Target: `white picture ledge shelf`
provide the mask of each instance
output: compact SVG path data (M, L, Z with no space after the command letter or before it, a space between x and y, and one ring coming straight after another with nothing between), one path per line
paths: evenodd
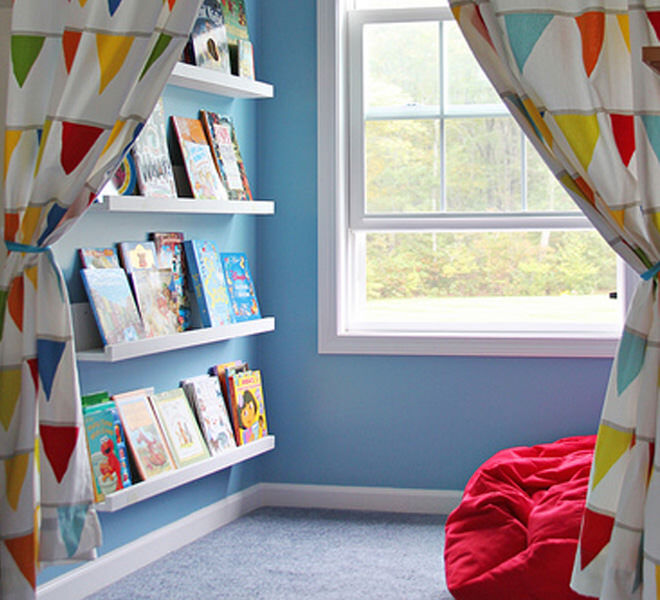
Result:
M91 206L96 210L103 210L111 212L168 213L214 214L241 214L264 215L274 214L274 201L225 201L214 199L172 198L136 196L101 196L98 201Z
M205 68L178 62L175 66L169 79L168 84L198 91L207 92L224 96L239 98L272 98L274 94L273 86L267 83L236 76Z
M162 493L215 472L225 469L271 450L275 447L275 437L270 435L260 439L227 451L219 455L155 477L135 484L123 490L110 494L100 503L96 504L97 511L112 512Z

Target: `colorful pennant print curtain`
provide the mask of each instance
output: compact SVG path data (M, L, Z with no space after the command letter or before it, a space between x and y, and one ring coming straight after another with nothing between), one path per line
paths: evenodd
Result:
M9 253L0 274L0 459L4 466L0 473L0 597L4 599L35 598L36 574L41 563L92 559L102 537L95 512L81 415L79 387L66 285L49 249L81 216L137 136L161 92L182 49L199 6L199 0L13 0L4 160L4 235Z
M472 50L503 99L547 163L606 240L642 277L631 306L612 370L604 404L571 586L580 593L609 600L660 599L660 484L655 446L658 417L660 353L660 322L657 273L653 267L660 261L660 77L641 61L641 46L660 45L660 2L608 0L451 0L453 13Z

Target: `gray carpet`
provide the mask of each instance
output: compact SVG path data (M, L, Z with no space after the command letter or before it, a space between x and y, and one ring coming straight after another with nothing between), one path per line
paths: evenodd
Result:
M86 600L205 600L220 599L243 600L294 600L306 599L337 600L452 600L445 584L443 558L444 516L380 513L351 511L262 508L221 528L90 596Z

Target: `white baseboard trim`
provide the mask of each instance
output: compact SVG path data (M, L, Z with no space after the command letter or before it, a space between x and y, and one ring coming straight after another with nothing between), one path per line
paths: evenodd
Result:
M330 509L375 511L400 513L449 514L460 502L462 490L432 490L296 484L260 483L230 496L131 542L96 559L39 586L37 596L39 600L80 600L171 552L261 507L325 508Z
M431 514L449 514L460 502L463 490L434 490L321 485L261 483L262 506L357 510Z

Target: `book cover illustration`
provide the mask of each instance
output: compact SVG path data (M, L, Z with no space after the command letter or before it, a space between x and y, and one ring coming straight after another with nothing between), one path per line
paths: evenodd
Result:
M228 116L218 114L211 111L202 110L200 113L204 127L209 140L213 158L216 168L228 190L228 196L230 200L253 200L251 191L232 119Z
M229 52L222 8L219 0L203 0L191 32L192 46L195 65L217 70L226 73L231 73Z
M168 269L143 269L132 272L131 277L139 309L146 332L147 337L152 337L173 334L179 332L179 313L178 294L175 288L172 272Z
M171 269L173 286L177 295L178 313L178 331L184 331L190 328L190 303L186 287L187 273L183 244L184 236L182 232L155 232L150 234L155 246L157 267L161 269Z
M106 247L102 248L79 248L79 255L81 262L83 268L120 268L119 260L116 252L113 248Z
M105 345L138 340L145 337L145 332L125 271L120 268L108 268L104 269L88 268L82 268L81 275L102 340Z
M258 302L246 255L239 252L221 253L221 260L235 323L239 322L261 318Z
M184 392L180 387L167 391L151 395L150 398L174 459L175 465L179 468L209 457L209 451L203 438Z
M252 80L255 80L255 74L253 50L252 42L248 40L238 40L238 75Z
M234 424L236 440L239 446L267 436L267 425L260 370L254 370L232 375L230 379L230 384L232 388L232 416Z
M93 478L95 502L102 502L106 495L130 486L131 481L127 450L116 406L111 400L107 392L103 392L82 397L83 409L83 417L91 467ZM94 403L87 402L94 399Z
M237 46L239 39L249 40L248 23L246 9L244 0L221 0L222 9L228 42L230 49Z
M214 243L206 240L185 240L184 244L187 266L195 296L199 309L201 321L204 327L214 327L229 324L233 322L231 307L219 253Z
M137 190L137 178L135 161L130 151L122 159L117 169L100 192L98 196L134 195Z
M123 267L127 273L131 273L137 270L152 269L157 268L156 259L156 249L153 241L124 241L118 243L119 253Z
M177 192L166 137L166 125L162 98L159 98L150 116L146 122L131 151L134 159L138 186L140 193L145 196L164 197L177 197Z
M244 372L249 370L248 362L241 360L235 360L216 365L210 368L209 372L217 378L220 384L221 391L231 418L231 397L230 399L231 390L229 386L229 377L237 372Z
M211 455L217 455L226 450L236 447L232 426L221 390L218 378L208 375L195 376L182 381L182 387L197 417L198 422L206 440Z
M117 407L125 436L139 474L145 480L160 474L173 470L175 467L161 430L149 401L148 394L152 393L153 389L141 389L121 394L117 394L112 397Z
M209 146L201 122L197 119L175 116L171 116L172 122L181 150L185 167L193 197L199 199L209 199L228 200L227 192L217 172Z

